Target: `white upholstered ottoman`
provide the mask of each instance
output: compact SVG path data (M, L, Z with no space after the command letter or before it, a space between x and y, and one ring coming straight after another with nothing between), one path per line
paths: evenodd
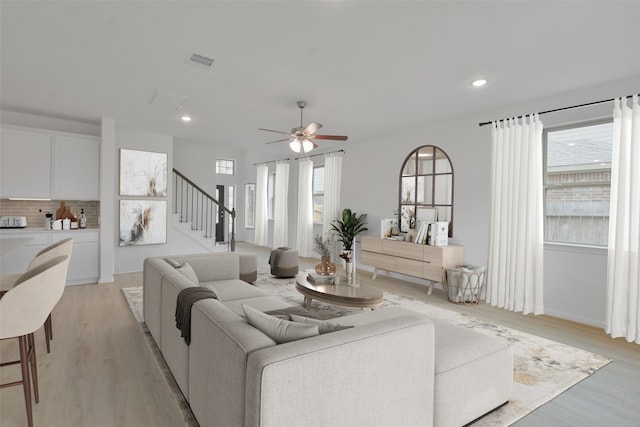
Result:
M510 399L513 383L513 355L511 347L504 339L488 336L474 330L444 322L435 322L435 376L434 427L451 427L462 426L470 422L503 404Z

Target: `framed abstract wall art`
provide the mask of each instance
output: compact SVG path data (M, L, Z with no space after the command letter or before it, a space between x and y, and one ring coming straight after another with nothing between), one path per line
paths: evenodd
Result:
M163 153L133 150L127 149L120 149L120 195L125 196L136 196L167 197L167 154Z
M166 213L167 207L167 202L163 200L120 200L120 221L119 246L147 245L154 244L164 244L167 240L167 231L166 226L167 217Z

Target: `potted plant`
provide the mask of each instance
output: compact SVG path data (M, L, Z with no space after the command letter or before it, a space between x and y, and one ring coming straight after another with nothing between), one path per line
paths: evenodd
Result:
M365 227L367 214L363 214L358 216L356 212L353 212L349 209L344 209L342 212L341 218L336 218L331 224L331 228L337 235L339 240L343 245L345 251L349 251L352 250L353 242L356 236L369 228Z
M344 209L342 212L341 218L337 218L331 223L331 227L338 237L338 239L343 245L344 249L340 256L345 260L345 267L348 283L352 283L352 274L353 266L352 262L354 254L353 253L353 243L356 236L361 233L369 229L365 227L367 214L358 215L349 209Z

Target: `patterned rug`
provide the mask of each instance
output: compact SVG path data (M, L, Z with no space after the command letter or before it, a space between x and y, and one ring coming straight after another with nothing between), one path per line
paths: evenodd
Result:
M480 320L465 314L442 308L385 291L383 307L400 306L422 313L435 320L446 321L469 328L490 336L497 336L512 344L514 352L514 386L512 399L505 405L477 420L470 425L474 427L508 426L593 373L610 362L607 358L582 350L493 323ZM295 290L295 279L277 279L269 274L260 274L254 285L269 294L288 302L293 306L301 306L304 297ZM337 306L313 300L310 310L315 317L327 319L361 312L361 310ZM144 326L142 314L142 287L122 289L137 321Z

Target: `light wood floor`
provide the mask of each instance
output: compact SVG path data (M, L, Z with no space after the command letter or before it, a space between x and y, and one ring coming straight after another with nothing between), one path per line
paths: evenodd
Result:
M132 316L120 289L124 287L141 285L141 273L117 274L116 283L68 287L53 314L54 337L51 354L46 353L42 331L36 334L41 403L34 405L35 427L59 427L80 426L110 427L183 426L181 414L146 343L144 335ZM360 275L362 280L393 292L452 309L466 312L474 316L613 358L612 363L516 423L515 426L603 426L612 427L640 425L640 346L618 339L613 340L599 329L545 316L525 316L493 308L483 304L473 307L459 306L448 302L443 292L435 288L433 295L427 296L425 286L379 276L376 281L370 282L371 274L363 271ZM0 390L0 427L26 426L26 416L21 386ZM268 272L268 251L248 244L238 243L238 252L258 252L259 272ZM17 352L16 340L0 341L0 355L3 361L15 359ZM0 370L0 382L14 381L20 377L18 368L10 367ZM317 260L301 259L300 268L310 268Z

